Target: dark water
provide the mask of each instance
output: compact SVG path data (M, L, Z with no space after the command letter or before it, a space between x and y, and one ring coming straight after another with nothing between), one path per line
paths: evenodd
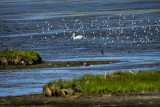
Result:
M141 70L160 69L160 4L159 0L93 0L44 0L5 0L0 0L0 49L2 50L6 48L19 49L25 50L32 49L39 52L44 60L58 61L71 60L119 60L124 62L106 65L106 64L90 66L56 68L44 69L40 69L14 70L22 72L14 72L8 73L4 72L0 72L0 96L17 95L40 93L42 92L42 86L49 81L55 79L71 79L75 77L80 77L87 73L96 74L103 74L106 72L112 72L119 69L128 70L134 70L136 71ZM86 39L74 40L71 37L74 32L77 35L83 35ZM101 48L104 52L104 55L101 54Z

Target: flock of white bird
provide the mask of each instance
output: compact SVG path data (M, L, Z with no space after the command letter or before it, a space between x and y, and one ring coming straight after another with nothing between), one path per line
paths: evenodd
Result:
M95 40L97 39L95 38L101 38L106 41L105 44L106 45L108 41L108 43L112 43L117 41L121 41L122 44L123 42L124 44L125 40L130 40L132 37L132 42L129 43L132 44L138 41L139 42L143 44L144 43L150 43L154 41L154 38L150 38L151 35L152 37L155 33L160 34L160 20L154 20L154 25L153 23L153 19L145 19L143 21L142 19L138 20L135 17L135 15L132 15L132 17L128 18L123 15L119 14L119 19L113 20L111 16L110 17L106 17L106 20L102 20L94 19L89 23L89 21L83 24L83 22L77 19L74 20L74 23L68 23L63 17L61 20L63 24L58 26L52 25L46 21L45 24L49 27L47 28L42 27L42 33L45 35L50 32L52 33L50 34L55 34L51 37L55 38L58 33L63 34L65 39L69 37L68 35L70 34L70 39L77 40L84 39L88 39L86 34L91 35L92 39ZM133 33L126 34L126 29L127 29L133 32ZM41 26L37 25L38 28ZM56 29L54 29L55 26L56 26ZM91 33L86 33L86 32L90 32ZM58 28L60 29L57 30L57 27ZM46 39L47 39L46 35L45 38ZM152 24L151 21L151 20L152 20ZM95 42L94 40L93 43Z

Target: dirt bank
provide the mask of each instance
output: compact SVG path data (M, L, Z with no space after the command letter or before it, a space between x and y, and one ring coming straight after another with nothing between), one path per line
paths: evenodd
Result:
M36 95L32 95L14 96L4 97L0 97L0 106L11 106L9 105L16 106L46 106L51 107L49 106L60 107L76 107L74 106L81 107L98 107L117 106L156 106L160 106L160 92L147 92L143 93L114 93L95 95L85 95L77 94L72 96L62 97L46 97L41 94Z

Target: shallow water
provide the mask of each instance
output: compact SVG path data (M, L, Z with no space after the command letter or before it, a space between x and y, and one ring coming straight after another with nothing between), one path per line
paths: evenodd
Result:
M109 64L95 65L76 67L70 67L42 69L30 69L14 70L18 72L6 73L8 72L0 72L0 96L18 95L40 93L42 92L42 86L50 80L63 79L70 79L83 76L85 74L103 74L106 72L112 72L119 69L126 70L134 70L136 71L141 70L160 69L160 2L157 0L141 0L141 3L137 0L106 0L108 1L102 0L61 0L21 0L20 2L17 0L12 1L10 0L0 0L0 50L7 48L27 50L32 49L38 51L44 60L56 61L89 60L119 60L124 62ZM71 39L72 33L76 33L76 35L83 35L86 39L76 40ZM104 52L104 55L101 54L101 48Z

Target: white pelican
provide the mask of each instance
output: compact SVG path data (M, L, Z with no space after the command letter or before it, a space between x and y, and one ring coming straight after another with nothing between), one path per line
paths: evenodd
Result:
M73 33L71 38L75 39L74 40L78 39L82 39L85 38L81 35L75 36L75 33Z

